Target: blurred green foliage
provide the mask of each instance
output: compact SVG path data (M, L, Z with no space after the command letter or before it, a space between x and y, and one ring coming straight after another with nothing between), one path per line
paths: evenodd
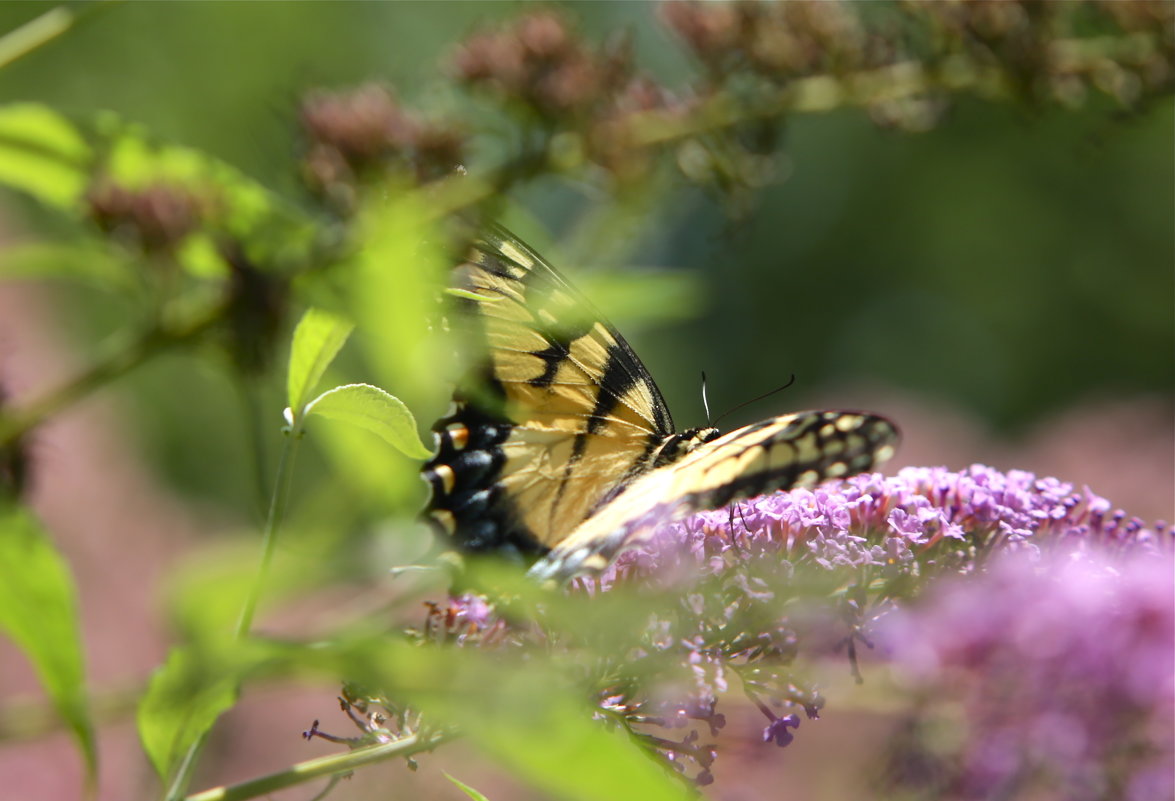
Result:
M501 197L503 220L572 277L623 331L658 379L681 427L702 422L697 373L709 371L712 408L723 410L797 375L796 390L741 414L752 419L850 382L869 383L945 400L1009 431L1088 399L1169 392L1175 380L1172 241L1175 236L1175 115L1169 100L1128 112L1097 96L1078 109L963 97L926 133L878 127L859 108L791 115L779 126L763 126L763 150L781 150L740 203L659 173L638 190L607 197L599 171L537 176ZM8 278L65 275L86 280L60 283L61 318L85 359L134 319L138 302L176 281L221 278L262 314L190 349L154 357L117 384L137 440L172 486L237 518L263 519L287 394L281 358L266 360L291 327L282 295L256 263L282 268L320 245L309 233L337 225L302 182L299 105L309 89L349 87L372 80L393 86L405 104L438 118L476 105L454 88L452 58L458 43L480 25L514 18L527 3L79 4L72 29L0 71L0 106L33 102L107 134L118 179L213 176L220 189L216 232L242 236L239 250L204 232L184 242L181 277L122 273L130 264L87 240L100 231L114 241L131 198L118 187L94 186L88 200L103 212L82 223L68 208L85 185L75 175L15 174L0 160L0 180L40 199L5 191L6 224L21 245L0 252ZM354 250L293 282L294 305L310 302L350 314L358 329L336 363L306 369L321 386L371 381L406 401L422 428L445 409L452 369L429 331L429 300L445 267L428 207L389 191L358 209ZM425 494L413 463L369 435L315 420L290 491L296 505L282 559L315 564L303 578L362 580L417 556L406 534ZM477 693L489 668L474 660L462 678L483 708L469 718L468 732L508 764L524 745L533 755L510 767L539 787L566 788L567 749L583 737L601 764L628 760L609 779L664 791L663 777L596 727L557 688L525 703L551 673L501 673L501 697ZM311 652L227 658L229 679L206 687L208 653L174 651L173 666L140 712L157 731L153 759L163 774L236 696L238 681L268 658L291 673L307 663ZM636 63L672 89L685 90L702 72L647 4L566 4L558 6L592 40L627 32ZM170 600L178 628L193 642L226 622L246 579L212 574ZM459 718L463 701L434 673L454 667L393 644L389 663L371 667L374 680L398 666L421 676L441 714ZM62 134L30 145L81 159L90 151L53 117L32 126ZM507 127L488 102L477 119L481 159ZM39 5L0 4L0 32L12 30L45 10ZM193 720L176 720L183 694L205 694ZM362 391L336 418L366 414L358 405L391 403ZM293 593L299 568L279 564L274 586ZM212 583L226 590L214 610L195 602ZM176 211L175 224L207 200L194 191ZM289 392L303 402L317 393L302 385ZM650 268L624 281L629 264ZM572 739L545 736L558 724Z
M697 372L708 370L713 408L725 409L796 374L801 397L844 379L870 380L951 401L1009 429L1090 397L1169 391L1173 382L1172 237L1175 233L1174 118L1169 102L1139 115L1118 114L1096 102L1076 111L963 101L933 131L918 135L882 131L856 110L792 117L784 130L784 179L765 190L747 216L732 222L701 190L679 187L617 216L629 218L607 235L618 240L574 236L576 222L595 202L590 192L561 180L543 179L515 193L517 207L535 209L535 219L511 215L524 238L542 241L570 232L569 246L546 253L572 275L625 262L699 273L705 301L690 320L652 327L631 315L632 304L616 304L617 321L657 377L682 424L701 422ZM0 101L39 100L74 115L109 109L143 125L160 139L200 148L297 201L297 103L308 88L348 86L371 78L392 84L405 100L440 113L460 102L446 80L445 60L477 24L512 18L523 8L514 3L274 4L85 4L74 30L0 71ZM130 378L146 442L179 486L239 506L244 465L231 425L192 424L193 414L223 421L238 415L220 377L160 363ZM679 45L645 4L570 4L563 9L592 37L625 30L632 36L638 64L671 86L684 84L691 68ZM98 297L80 295L76 336L91 341L121 315ZM0 5L0 29L9 30L43 10L34 5ZM748 418L779 409L747 409ZM181 401L201 397L201 411Z

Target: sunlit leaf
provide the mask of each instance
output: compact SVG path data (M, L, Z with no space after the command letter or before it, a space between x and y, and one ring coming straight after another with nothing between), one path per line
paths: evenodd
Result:
M611 729L593 714L597 712L574 677L579 671L568 661L535 653L488 652L477 648L412 648L409 643L386 640L356 648L346 658L347 673L368 686L379 687L422 712L430 725L453 726L506 770L550 798L594 800L605 798L682 799L682 784L623 732Z
M497 763L550 798L593 800L604 798L682 799L682 785L623 733L607 729L602 721L593 719L593 709L553 663L533 661L494 668L466 653L460 673L449 691L423 696L423 707L460 722L462 731Z
M178 261L187 272L203 277L223 275L224 270L215 245L222 238L247 243L251 258L262 264L298 264L310 259L322 227L292 203L233 166L197 149L157 141L149 132L109 111L94 116L92 125L103 156L101 180L132 191L161 186L192 199L201 223L187 238L194 241L178 253Z
M291 214L293 210L267 189L235 168L201 151L177 145L157 143L142 129L108 112L98 116L97 127L108 140L104 173L111 180L126 187L140 187L160 183L184 186L195 191L208 190L215 194L207 199L215 202L213 209L230 229L239 233L250 231L275 214Z
M405 509L419 507L424 487L419 476L419 464L404 457L398 450L388 447L382 439L371 435L368 430L351 425L332 425L317 426L314 437L315 444L330 461L331 473L336 479L330 486L321 488L333 499L328 505L343 501L352 513L374 516L377 520L392 515L402 515Z
M66 117L47 107L31 102L0 107L0 183L29 194L48 205L64 209L75 209L88 183L92 152L84 137Z
M349 305L362 337L357 338L375 372L376 383L396 389L396 393L415 408L427 400L439 400L443 384L435 379L443 373L447 355L432 332L447 263L439 234L424 204L412 195L389 202L369 202L358 224L359 248L340 276L345 279Z
M287 402L295 416L299 416L315 387L326 370L346 341L354 326L349 322L333 314L317 308L309 308L294 330L287 380Z
M227 266L217 249L212 237L205 235L198 234L186 237L176 255L177 260L189 274L199 278L224 278L228 272Z
M239 536L225 541L218 540L204 544L169 571L164 582L166 596L165 603L170 627L179 632L185 642L207 644L221 640L236 628L243 605L256 574L256 546L244 531ZM313 525L310 534L294 529L288 524L284 527L283 538L289 547L276 553L266 576L265 596L262 608L300 594L321 583L331 566L318 549L329 548L339 534ZM296 544L291 543L291 537L298 537ZM321 545L314 537L327 541Z
M621 329L627 331L632 325L685 320L695 317L707 302L699 275L682 270L646 270L628 269L621 274L592 272L576 275L578 288ZM655 298L657 303L650 303L649 298Z
M86 700L82 644L74 583L67 566L35 519L24 509L0 505L0 629L17 644L33 665L42 684L80 746L91 780L97 770L95 742Z
M431 456L431 452L421 441L417 432L415 418L403 402L378 387L365 384L352 384L338 387L325 392L306 406L306 415L315 414L332 419L348 422L366 429L376 434L408 456L425 460Z
M308 647L276 644L265 664L267 675L343 676L360 686L379 688L380 694L421 711L430 729L461 734L510 773L540 791L544 797L590 801L602 798L682 799L683 784L625 734L594 718L595 709L571 677L576 673L571 664L534 653L486 652L475 647L453 648L420 647L409 638L389 636L383 630L364 632Z

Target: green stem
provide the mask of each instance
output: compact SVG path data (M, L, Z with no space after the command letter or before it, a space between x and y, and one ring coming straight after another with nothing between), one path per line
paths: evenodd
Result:
M1015 94L1006 69L997 65L983 64L965 53L950 54L933 68L918 59L839 76L823 74L793 79L769 96L751 105L739 100L727 92L717 92L693 113L683 118L678 112L654 110L633 115L630 131L632 148L660 145L729 128L753 119L772 119L792 113L823 113L850 106L861 106L919 96L936 91L956 93L970 91L989 99L1007 99ZM1160 45L1154 36L1140 33L1117 36L1057 40L1049 44L1049 61L1071 73L1090 74L1110 59L1141 60L1157 52Z
M87 17L110 6L116 0L92 0L85 3L73 3L71 9L63 5L56 6L15 29L0 36L0 70L57 38L76 26Z
M222 786L188 796L185 801L243 801L261 796L318 778L352 771L362 766L396 757L406 757L435 747L445 741L454 738L453 733L422 736L418 734L409 735L392 742L358 748L346 753L331 755L306 761L279 772L231 786Z
M44 13L14 30L0 37L0 69L8 65L64 33L73 25L76 19L75 13L63 7L59 6Z
M295 426L287 432L286 439L281 451L263 535L261 560L257 572L241 612L236 631L237 640L243 639L249 634L261 592L266 582L275 547L278 532L288 498L293 474L293 466L298 443L301 438L301 426Z
M193 743L189 748L174 775L165 795L166 801L178 801L183 798L187 786L190 782L197 758L207 742L209 730L205 730Z
M251 629L262 590L266 584L279 530L289 495L297 446L301 438L301 425L294 425L286 432L287 436L280 455L263 534L261 559L257 571L241 611L235 633L236 640L241 641L247 637ZM189 748L169 784L165 797L166 801L180 801L185 793L198 757L207 741L209 731L205 731Z

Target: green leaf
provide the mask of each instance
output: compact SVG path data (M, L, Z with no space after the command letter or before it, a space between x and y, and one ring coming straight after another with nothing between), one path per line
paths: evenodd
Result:
M177 260L183 267L186 272L195 277L209 279L222 279L227 277L229 273L226 263L217 248L214 238L207 234L191 234L184 239L176 255Z
M207 733L220 715L235 704L243 676L257 661L246 656L252 651L239 644L227 644L218 649L184 646L173 649L164 665L152 677L138 710L137 721L141 742L160 778L166 782L173 774L193 744Z
M447 364L453 360L452 344L444 342L434 329L439 299L451 260L442 247L444 240L427 205L415 194L405 194L388 201L371 201L362 211L357 224L358 249L341 274L345 279L348 305L360 333L358 340L379 384L392 387L416 409L443 400L443 383L436 380L437 373L445 374Z
M552 797L590 801L601 798L629 798L679 800L683 797L681 785L623 733L606 730L602 722L592 719L592 711L581 697L562 688L558 691L536 692L543 685L532 683L546 678L538 671L519 671L515 681L526 682L510 692L519 706L492 716L472 715L467 730L478 746L518 777L530 783Z
M421 489L419 464L404 457L397 449L389 448L382 439L357 426L332 424L321 426L315 432L315 443L330 463L330 471L336 480L329 486L319 488L331 499L328 503L340 513L345 511L367 517L383 518L400 516L405 509L419 505ZM380 527L380 538L389 536L395 527ZM336 503L344 504L340 510Z
M607 317L622 330L659 323L686 320L696 317L708 301L700 276L684 270L669 270L628 268L623 273L594 271L576 275L577 286ZM657 298L657 303L648 303L649 298Z
M296 421L301 418L303 409L314 388L347 339L353 328L351 323L326 311L312 307L306 311L294 331L291 349L287 383L287 401Z
M601 798L638 798L650 800L682 801L683 785L622 731L608 730L604 722L592 718L596 709L585 700L582 689L567 680L569 665L539 660L497 665L467 650L454 655L453 673L447 676L447 685L432 692L422 688L412 695L428 719L459 721L461 731L483 752L515 777L532 785L545 797L581 801L594 801Z
M315 414L332 419L348 422L373 432L411 458L428 459L432 453L421 441L417 432L415 418L404 403L380 388L366 384L351 384L334 388L322 394L306 406L306 416Z
M446 772L442 775L468 796L475 801L489 801L488 797L471 787L467 785Z
M0 183L29 194L50 206L72 210L76 209L88 183L92 152L84 137L67 118L48 107L31 102L0 107Z
M74 583L65 562L55 549L36 519L23 509L3 505L0 509L0 629L11 638L30 660L58 712L65 719L83 754L89 779L94 780L97 768L94 734L87 706L84 682L84 662Z

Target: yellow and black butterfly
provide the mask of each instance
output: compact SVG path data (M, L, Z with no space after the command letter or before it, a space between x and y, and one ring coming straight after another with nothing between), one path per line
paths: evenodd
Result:
M677 433L658 386L628 344L552 266L509 232L495 226L477 237L468 259L453 269L450 321L480 349L466 378L457 388L452 413L435 423L439 452L421 469L433 492L425 515L463 552L505 552L538 559L529 572L538 579L562 582L577 574L602 570L623 548L639 540L653 524L773 490L799 487L867 471L892 454L898 435L894 424L876 415L850 411L808 411L771 418L723 435L715 428L696 428Z

